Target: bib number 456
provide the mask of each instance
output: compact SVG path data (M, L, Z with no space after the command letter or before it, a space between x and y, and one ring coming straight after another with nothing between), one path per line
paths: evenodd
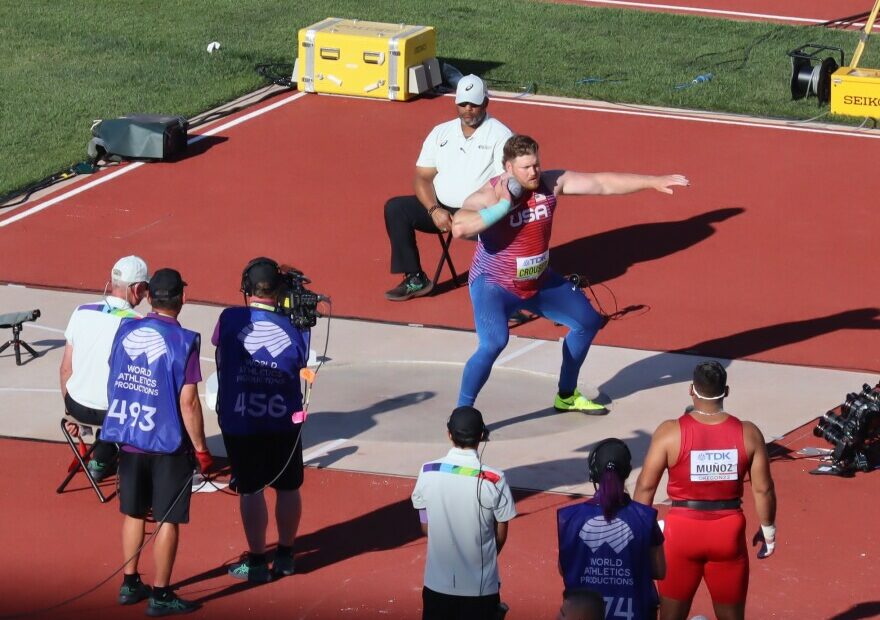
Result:
M284 399L282 395L276 394L270 397L263 393L239 393L236 399L234 411L242 416L248 415L254 417L261 417L267 414L274 418L279 418L284 416L287 412Z
M109 408L107 414L107 418L118 420L120 425L125 425L128 421L129 415L131 418L130 426L133 428L137 426L141 431L148 432L155 428L155 423L153 417L156 412L156 408L151 406L143 405L137 402L128 403L124 400L114 399Z

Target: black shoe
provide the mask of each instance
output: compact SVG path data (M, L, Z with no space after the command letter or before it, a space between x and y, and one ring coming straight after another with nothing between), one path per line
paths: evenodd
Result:
M394 301L403 301L429 294L432 290L434 285L423 272L414 275L405 277L399 285L385 293L386 300Z
M277 577L288 576L295 574L295 563L293 555L280 554L276 554L272 568L273 576Z
M118 603L121 605L131 605L139 602L149 597L152 593L151 588L139 580L136 585L132 586L124 584L121 586L118 598Z
M146 615L155 617L160 616L184 614L193 612L200 608L200 604L190 601L185 600L173 595L163 600L151 595L146 610Z

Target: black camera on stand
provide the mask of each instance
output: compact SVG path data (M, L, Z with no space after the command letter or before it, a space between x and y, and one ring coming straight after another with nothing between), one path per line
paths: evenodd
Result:
M813 431L814 436L823 438L835 447L831 455L832 471L822 473L844 476L851 476L857 471L868 472L880 464L876 453L880 445L880 391L864 383L861 393L849 393L841 406L839 415L830 410L821 417Z
M302 272L293 269L281 272L285 287L285 294L278 306L277 311L288 316L292 324L299 329L308 329L316 325L318 317L322 315L317 310L318 303L331 300L327 297L309 290L304 285L312 283Z

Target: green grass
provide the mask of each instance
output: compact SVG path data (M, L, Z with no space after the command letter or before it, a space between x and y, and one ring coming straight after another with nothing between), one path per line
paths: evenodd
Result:
M252 68L257 62L293 62L297 29L331 16L434 25L438 32L438 54L463 70L481 73L495 89L510 90L535 82L539 93L613 101L722 111L768 117L803 119L822 113L814 100L791 102L788 89L790 66L786 51L808 42L842 47L849 58L859 38L856 32L550 4L517 0L491 0L481 3L447 0L305 2L297 0L133 0L122 2L31 0L22 3L0 2L0 153L0 195L84 159L92 120L139 112L193 116L265 84ZM709 70L716 76L710 83L679 91L673 87ZM870 41L860 66L880 67L880 52ZM579 86L579 78L614 76L622 81ZM221 54L208 55L204 47L215 39L224 45ZM861 119L825 119L853 123Z

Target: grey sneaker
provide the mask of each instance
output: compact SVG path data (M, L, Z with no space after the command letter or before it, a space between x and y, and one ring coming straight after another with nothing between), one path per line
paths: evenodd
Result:
M386 300L394 301L404 301L429 294L433 289L433 283L422 271L417 274L412 276L405 277L399 285L385 293Z
M244 580L253 583L266 583L272 580L272 575L267 564L251 565L246 558L241 561L230 566L227 571L228 575L234 578Z
M118 603L121 605L131 605L139 602L147 598L152 594L151 589L139 580L135 586L129 586L125 584L121 586L118 598Z
M295 574L295 561L293 555L279 554L276 553L272 568L273 575L278 576L289 576Z
M182 599L174 595L165 600L159 599L151 595L146 610L146 615L156 617L160 616L184 614L193 612L200 608L200 604Z

